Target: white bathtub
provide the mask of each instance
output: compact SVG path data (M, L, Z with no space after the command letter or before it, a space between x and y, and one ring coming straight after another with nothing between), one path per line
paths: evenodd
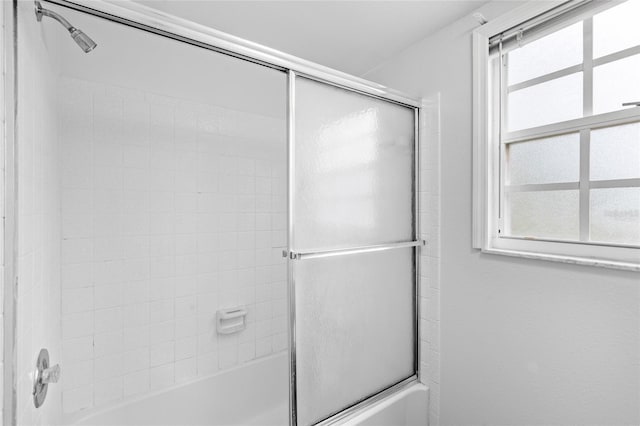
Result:
M286 426L288 422L288 367L286 353L260 360L196 381L110 407L85 417L74 423L78 425L109 426L207 425L216 426L231 425L254 426ZM366 411L346 420L342 424L346 426L427 426L428 391L425 386L417 384L409 388L383 399Z
M266 358L190 383L111 407L79 420L76 425L114 426L161 425L209 425L213 426L232 425L263 426L279 426L288 424L288 365L286 353Z
M428 400L429 396L428 389L424 384L416 384L388 397L380 401L365 411L347 420L342 424L345 426L428 426Z

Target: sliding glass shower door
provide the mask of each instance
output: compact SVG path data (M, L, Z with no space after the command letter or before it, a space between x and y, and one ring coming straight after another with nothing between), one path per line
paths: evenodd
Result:
M292 327L292 407L294 424L303 425L316 424L414 375L416 346L415 298L416 294L415 157L415 109L302 77L290 72L290 129L289 272Z

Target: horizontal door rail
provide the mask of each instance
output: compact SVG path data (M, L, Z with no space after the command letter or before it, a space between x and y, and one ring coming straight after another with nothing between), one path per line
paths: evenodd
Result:
M354 247L355 248L340 249L326 250L310 252L300 252L283 250L283 257L287 257L293 260L299 260L337 256L346 255L366 253L413 247L423 246L427 244L425 240L418 240L416 241L404 242L388 244Z

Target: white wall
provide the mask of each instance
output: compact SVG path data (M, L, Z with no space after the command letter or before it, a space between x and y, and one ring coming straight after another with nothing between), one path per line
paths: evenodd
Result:
M65 415L80 414L200 378L287 349L286 264L280 254L286 243L285 121L127 88L123 88L62 77L59 84L62 187L62 264L63 410ZM241 307L248 309L247 329L231 336L216 334L216 310Z
M18 308L17 316L17 412L20 424L54 424L58 422L60 413L60 387L55 385L49 388L46 403L38 410L34 409L32 393L32 374L40 348L48 348L52 363L60 363L60 222L58 150L56 106L56 80L58 70L55 51L47 47L47 40L52 35L35 20L32 2L18 2L18 93L19 99L17 115L18 208L17 287Z
M482 254L471 248L472 65L471 32L478 23L468 16L413 46L364 77L413 94L424 96L441 93L441 273L440 422L447 425L489 424L530 425L640 424L640 279L636 273ZM494 2L481 8L489 20L512 8L514 3Z

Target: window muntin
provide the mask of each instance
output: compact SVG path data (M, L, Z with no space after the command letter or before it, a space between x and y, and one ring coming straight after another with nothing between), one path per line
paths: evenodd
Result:
M568 26L537 40L505 53L497 59L502 64L494 68L499 73L496 97L500 99L500 153L499 191L496 228L499 237L520 238L531 240L578 242L611 245L640 246L640 122L640 107L623 107L622 103L640 100L640 43L635 24L618 29L609 38L601 32L615 24L617 17L637 7L624 3ZM534 64L527 70L526 61ZM536 64L536 55L542 55Z

